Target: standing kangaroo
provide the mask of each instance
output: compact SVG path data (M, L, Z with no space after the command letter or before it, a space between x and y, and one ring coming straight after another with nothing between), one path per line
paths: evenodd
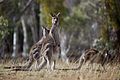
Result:
M55 62L58 57L59 56L61 51L60 44L60 40L59 36L60 32L59 19L58 17L60 13L59 13L56 15L51 14L52 20L52 26L50 30L49 35L48 34L44 40L43 39L42 47L40 51L41 56L37 61L38 66L37 64L37 70L43 69L42 68L46 65L48 65L46 66L52 70L54 70L55 66Z
M34 62L36 62L36 70L38 70L42 69L45 65L52 70L53 70L55 66L55 62L58 57L60 52L61 52L60 44L60 40L59 36L60 32L59 20L58 17L60 13L59 13L56 15L51 14L52 20L52 29L51 27L50 31L46 29L43 30L43 36L41 40L39 42L32 46L31 51L30 49L29 60L24 66L20 67L18 65L18 68L24 68L21 70L31 70L31 67ZM22 69L17 69L20 70Z
M43 35L41 39L31 47L29 54L29 60L25 63L24 67L29 70L31 70L31 67L35 60L36 62L37 58L38 60L40 56L40 48L41 50L43 40L44 40L49 33L50 30L45 27L42 27L42 31Z
M28 59L30 59L22 66L17 66L7 67L3 67L8 69L12 68L14 70L27 70L27 71L32 69L32 67L33 63L37 61L38 58L39 60L40 56L40 48L41 50L43 40L44 40L49 33L50 30L45 27L42 27L42 33L43 35L41 39L36 43L32 46L30 50Z

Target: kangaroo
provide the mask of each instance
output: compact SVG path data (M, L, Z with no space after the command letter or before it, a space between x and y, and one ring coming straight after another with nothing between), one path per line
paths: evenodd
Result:
M90 62L92 65L94 63L99 64L99 68L101 66L102 67L105 72L106 70L104 64L105 66L105 62L109 63L108 62L110 54L109 55L108 50L104 49L102 51L97 54L95 58L91 59Z
M98 51L94 49L89 49L85 51L85 54L84 52L80 58L79 65L80 66L76 69L80 69L82 65L83 64L87 62L88 60L89 62L89 63L93 64L94 63L101 64L101 65L105 71L104 65L107 60L109 55L107 50L105 49L101 52Z
M42 38L36 43L31 48L29 53L28 61L23 66L12 66L12 67L4 67L4 68L7 68L10 69L10 68L13 68L14 69L14 68L17 68L17 69L15 69L16 70L18 69L18 70L31 70L31 67L36 60L39 59L40 56L40 50L42 46L42 43L44 39L46 38L46 36L48 35L50 30L47 28L46 27L42 27L42 34L43 34ZM20 69L19 69L20 68Z
M43 34L43 37L39 42L32 46L31 50L30 51L29 60L24 66L22 70L31 70L31 65L34 63L32 62L36 62L36 70L41 70L45 65L52 70L54 70L55 66L55 62L58 57L60 52L61 52L60 44L60 40L59 36L60 32L59 20L58 17L60 13L59 13L56 15L51 14L52 20L52 27L48 33L49 34L44 36ZM17 67L20 68L22 67Z
M39 42L32 46L32 47L30 51L29 58L28 62L23 66L18 66L18 69L16 70L31 70L31 67L34 62L37 62L35 63L36 65L36 70L38 70L42 69L45 65L52 70L54 70L55 66L55 62L57 58L60 54L58 53L61 53L60 40L59 36L60 32L60 30L59 21L58 16L61 14L59 13L56 15L51 14L52 20L52 29L51 27L50 31L46 29L47 30L43 30L43 36L41 40ZM47 34L48 32L48 36ZM13 68L15 68L14 66ZM20 69L21 68L23 69Z
M27 63L25 63L24 67L26 67L26 69L30 69L31 70L30 66L31 67L33 63L33 62L37 60L38 58L39 60L40 54L40 48L41 50L43 40L44 40L49 33L50 30L48 28L44 27L42 27L43 35L43 37L35 44L31 47L29 54L29 61L28 59Z
M97 57L95 56L99 51L95 49L87 49L89 50L85 50L85 51L81 56L79 61L79 65L77 69L81 69L82 65L86 63L86 62L92 58L93 58Z
M42 42L42 47L40 53L41 51L40 55L41 53L41 58L39 58L38 62L37 60L38 65L37 66L37 70L38 70L42 69L46 64L47 66L47 68L53 70L55 69L55 62L56 60L59 56L61 51L60 44L60 40L59 36L60 32L59 20L58 17L60 13L59 13L56 15L51 14L52 20L52 28L50 30L49 35L45 38L43 44ZM42 62L39 61L43 60L42 61Z

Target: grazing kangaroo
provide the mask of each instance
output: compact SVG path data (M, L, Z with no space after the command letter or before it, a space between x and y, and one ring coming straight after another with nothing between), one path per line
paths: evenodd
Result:
M50 29L49 36L48 34L44 40L43 39L42 47L40 51L41 56L37 61L38 66L37 64L37 70L43 69L42 68L46 65L48 65L46 66L52 70L54 70L55 66L55 62L58 57L59 57L61 51L60 44L60 40L59 36L60 32L59 19L58 17L60 13L59 13L56 15L51 14L52 20L52 28ZM41 61L43 62L40 62Z
M79 61L79 65L77 69L81 69L82 65L86 63L86 62L92 58L93 58L97 57L95 55L99 52L95 49L87 49L89 50L85 50L85 51L81 56Z
M103 50L97 54L95 58L91 59L90 62L91 63L93 64L94 63L100 64L99 67L101 66L102 67L104 71L106 71L105 68L104 64L105 66L105 62L108 62L110 54L109 55L108 50L105 49Z
M108 55L108 50L105 49L101 52L98 51L94 49L87 49L89 50L85 51L85 54L84 52L80 58L79 65L78 69L80 69L82 65L83 64L87 62L88 60L89 62L89 63L93 64L94 63L101 64L101 65L105 71L104 65L107 60L108 62L109 53Z

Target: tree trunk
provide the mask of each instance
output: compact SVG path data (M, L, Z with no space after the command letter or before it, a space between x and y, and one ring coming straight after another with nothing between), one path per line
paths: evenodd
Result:
M118 0L105 0L106 13L107 12L108 13L108 17L110 18L106 19L111 23L107 23L110 25L109 35L110 33L109 38L109 40L112 45L109 46L113 46L111 49L115 50L115 57L116 55L115 60L116 60L120 62L120 1ZM108 25L107 27L109 27Z
M13 50L12 57L17 57L18 55L18 45L19 47L18 40L18 28L16 27L14 28L13 39Z
M110 19L111 24L111 28L113 29L110 29L114 31L114 34L117 34L117 38L116 43L117 45L114 47L118 47L119 44L120 46L120 1L118 0L105 0L105 4L106 10ZM109 36L112 37L116 37L114 36ZM109 20L108 19L108 21L109 21Z
M22 27L23 31L23 49L22 56L25 57L28 55L28 44L27 39L28 41L27 36L27 31L24 19L23 15L21 18Z
M32 33L33 38L33 42L36 43L40 38L40 16L39 15L40 11L40 7L38 3L34 2L32 3L34 4L30 6L32 6L31 10L31 14L33 15L29 15L32 17L30 18L32 22L30 26Z

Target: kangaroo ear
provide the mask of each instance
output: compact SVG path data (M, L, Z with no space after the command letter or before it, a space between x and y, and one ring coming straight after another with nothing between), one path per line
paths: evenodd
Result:
M42 30L46 29L44 30L50 30L48 27L42 26Z
M45 35L45 28L46 27L42 26L42 33L44 37Z
M50 31L47 27L42 26L42 32L43 30L42 34L43 32L43 37L46 37L47 33L48 35Z
M56 16L58 17L60 14L60 12L58 12Z
M49 16L54 17L54 14L52 13L49 14L51 15Z
M50 30L48 27L45 27L45 29L49 34Z
M42 26L42 30L44 31L46 29L45 26Z

